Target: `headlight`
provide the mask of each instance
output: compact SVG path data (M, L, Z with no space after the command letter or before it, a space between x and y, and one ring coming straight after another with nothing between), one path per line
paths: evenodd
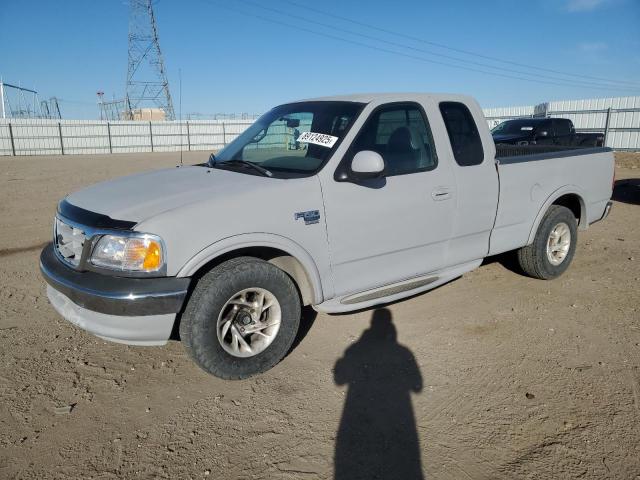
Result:
M116 270L142 272L152 272L157 271L164 265L165 259L162 242L159 237L147 234L141 234L137 236L128 236L106 235L102 236L95 246L91 256L91 264L98 266Z

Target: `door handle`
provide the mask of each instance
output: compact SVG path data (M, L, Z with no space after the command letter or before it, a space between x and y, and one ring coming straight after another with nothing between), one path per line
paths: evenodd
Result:
M449 187L437 187L432 191L431 196L434 201L441 201L449 199L453 197L453 189Z

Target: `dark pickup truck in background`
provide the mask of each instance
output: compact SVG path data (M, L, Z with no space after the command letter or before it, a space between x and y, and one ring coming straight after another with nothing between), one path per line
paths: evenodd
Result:
M528 118L509 120L501 123L491 130L495 144L524 145L551 145L571 147L599 147L604 145L604 133L576 133L572 120L561 118Z

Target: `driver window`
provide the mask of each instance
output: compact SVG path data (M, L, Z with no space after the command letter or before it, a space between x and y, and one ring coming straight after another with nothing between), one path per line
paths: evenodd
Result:
M361 131L352 148L354 153L364 150L376 151L384 158L386 167L386 175L390 176L414 173L433 169L438 165L430 129L421 109L414 105L395 105L380 109L373 113Z

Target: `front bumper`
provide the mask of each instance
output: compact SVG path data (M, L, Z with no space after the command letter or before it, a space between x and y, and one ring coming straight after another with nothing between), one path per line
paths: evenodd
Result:
M76 271L63 264L56 256L53 250L53 245L49 244L41 253L40 262L41 273L48 284L47 293L54 308L66 319L86 330L106 339L123 343L148 345L165 343L170 335L176 315L181 310L187 295L190 279L172 277L150 278L132 278L109 276L87 271Z

